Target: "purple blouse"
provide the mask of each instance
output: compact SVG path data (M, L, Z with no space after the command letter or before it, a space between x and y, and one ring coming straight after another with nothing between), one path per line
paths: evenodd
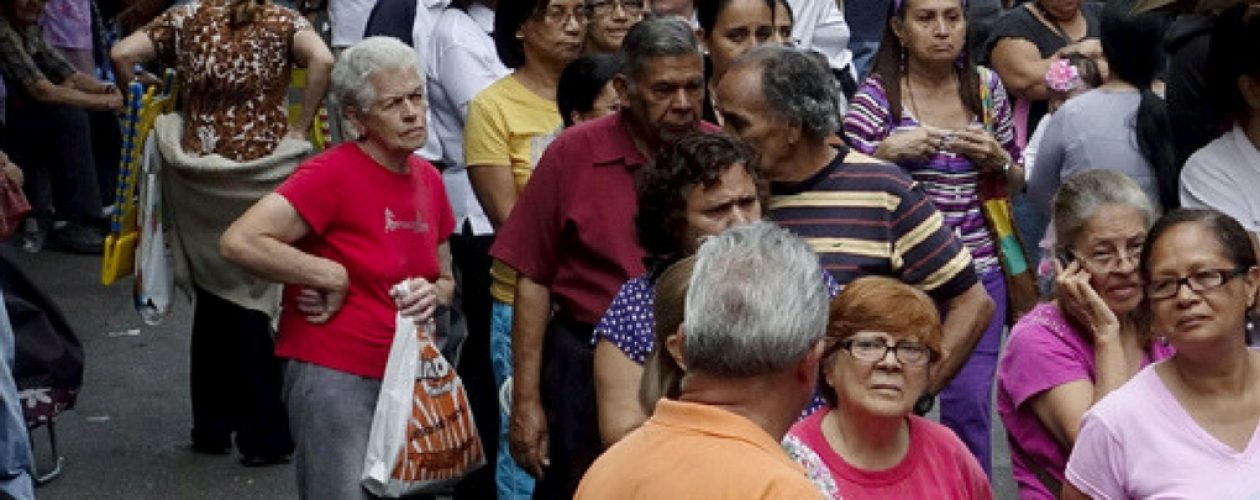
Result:
M981 203L978 195L979 171L968 157L948 151L942 151L928 159L897 164L918 181L943 216L945 223L954 229L955 233L971 253L977 274L1002 272L992 237L980 208ZM881 141L896 131L918 127L920 123L903 107L901 120L894 124L883 84L879 76L873 73L861 86L851 102L844 120L844 133L854 149L866 154L873 154ZM1005 91L996 73L985 68L978 68L981 84L987 86L993 102L992 114L996 139L1014 160L1020 158L1020 152L1016 142L1012 122L1012 111ZM973 119L975 125L982 125L981 116Z

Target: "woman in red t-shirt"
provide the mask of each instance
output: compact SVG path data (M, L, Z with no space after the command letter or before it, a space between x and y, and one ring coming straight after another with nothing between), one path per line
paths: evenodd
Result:
M819 390L831 405L796 423L782 442L792 457L802 464L827 498L861 499L866 498L987 499L994 498L987 477L977 461L951 429L911 413L918 398L926 389L932 369L941 356L942 325L935 304L926 294L893 278L870 276L853 281L832 301L824 354L820 363Z
M411 153L426 141L424 82L416 68L414 51L396 40L374 36L345 51L332 72L333 88L349 119L362 133L357 141L339 145L305 162L283 185L253 206L222 235L221 251L227 259L263 277L286 284L276 354L287 359L284 396L296 447L298 487L304 498L349 498L363 495L359 481L374 409L399 312L422 325L451 303L453 288L448 241L455 222L436 168ZM393 293L395 283L408 282L410 293Z

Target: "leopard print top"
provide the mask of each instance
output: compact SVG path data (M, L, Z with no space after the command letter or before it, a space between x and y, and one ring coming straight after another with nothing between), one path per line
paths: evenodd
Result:
M250 161L270 154L288 130L287 99L294 37L299 31L312 29L309 23L294 10L268 3L260 6L253 21L239 26L231 26L231 2L227 0L203 0L166 11L143 29L153 42L158 58L165 64L176 69L181 85L186 124L182 144L186 152L196 155L217 154L238 162Z

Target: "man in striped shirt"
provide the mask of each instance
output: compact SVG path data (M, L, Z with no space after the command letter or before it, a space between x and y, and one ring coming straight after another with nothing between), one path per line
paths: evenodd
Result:
M839 97L825 66L815 56L799 50L766 46L749 52L726 74L717 87L717 102L727 130L741 137L760 153L762 174L772 183L769 218L804 238L819 256L824 268L842 285L864 275L888 275L921 288L947 309L944 318L944 356L932 375L929 393L934 394L950 381L966 361L993 314L994 303L976 277L969 254L945 223L940 213L914 181L897 167L839 146L833 132L839 129Z

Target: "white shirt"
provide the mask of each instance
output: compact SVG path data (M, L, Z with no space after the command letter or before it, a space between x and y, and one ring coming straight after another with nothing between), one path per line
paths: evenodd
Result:
M343 48L348 47L362 40L371 11L376 4L376 0L329 0L328 13L331 26L331 46L335 48ZM432 19L445 7L450 4L450 0L417 0L417 23L422 22L420 18L425 18L429 20L427 24L432 25ZM413 38L419 45L421 38Z
M431 142L435 136L441 145L442 159L447 167L442 176L459 229L468 219L475 235L493 234L493 227L481 207L472 189L464 162L462 142L469 104L475 95L511 71L500 62L491 34L493 28L494 12L479 3L473 2L466 12L452 8L443 11L432 30L427 55L424 59L432 118L429 125Z
M1260 233L1260 196L1256 196L1256 187L1260 185L1260 153L1242 129L1237 126L1199 150L1188 159L1181 174L1180 200L1183 206L1197 208L1213 208L1237 219L1245 229L1253 233Z
M835 0L786 0L793 12L794 19L792 35L799 48L817 51L825 55L832 70L843 70L852 62L852 53L848 48L850 31L842 11L836 5ZM855 81L858 75L852 74Z

